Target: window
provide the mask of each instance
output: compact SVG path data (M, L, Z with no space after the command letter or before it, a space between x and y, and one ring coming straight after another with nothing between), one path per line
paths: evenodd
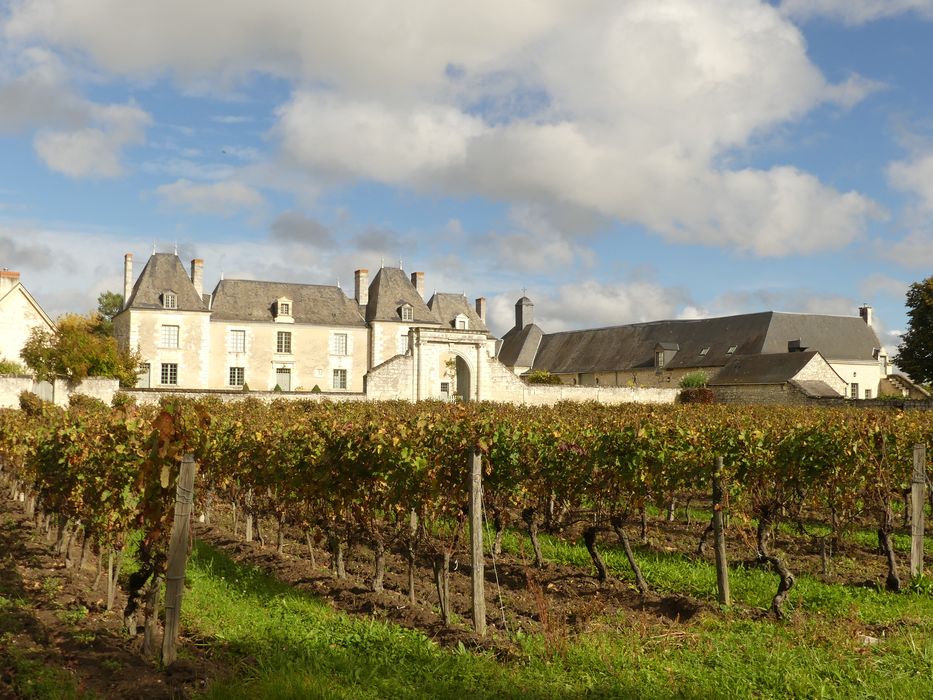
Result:
M144 363L139 367L139 371L137 375L137 381L136 388L149 388L150 384L150 363Z
M239 353L244 353L246 344L246 330L230 330L230 352Z
M347 369L333 369L332 387L335 389L347 389Z
M346 333L338 333L334 335L334 354L339 355L347 355L348 345L348 338Z
M404 321L413 321L413 309L410 305L406 304L401 307L401 319Z
M408 333L402 333L399 337L397 343L397 354L403 355L407 353L408 349Z
M171 292L164 292L163 295L163 307L166 309L177 309L177 297L175 293Z
M659 369L664 367L664 350L656 351L655 356L656 365Z
M440 382L440 390L441 394L448 395L450 394L450 382Z
M737 349L737 345L734 345L730 346L727 352L728 356L735 353Z
M289 354L292 352L291 332L285 331L279 331L277 335L276 352L280 353Z
M161 366L161 376L160 380L162 385L178 385L178 363L163 363Z
M286 316L290 315L290 303L286 302L281 302L279 305L279 314Z
M850 398L857 399L859 398L859 387L858 383L852 383L850 389Z
M460 318L462 319L457 319L457 328L460 329L464 329L464 330L468 328L468 323L467 319L464 319Z
M705 347L703 348L702 348L699 354L702 357L707 355L710 349L710 347Z
M244 386L245 372L243 367L229 367L229 386Z
M175 325L163 325L160 329L160 347L165 348L179 348L179 326Z
M865 395L865 399L871 399L872 397L872 392L870 389L866 389L864 393Z

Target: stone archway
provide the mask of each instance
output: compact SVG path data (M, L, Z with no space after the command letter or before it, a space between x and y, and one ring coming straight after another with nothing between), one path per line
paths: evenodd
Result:
M472 398L472 373L468 364L460 354L454 353L455 357L456 371L456 395L464 402L469 402Z

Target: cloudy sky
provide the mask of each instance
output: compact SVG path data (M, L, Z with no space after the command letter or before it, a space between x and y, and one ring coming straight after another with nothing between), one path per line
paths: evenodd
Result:
M933 267L933 0L470 0L224 0L0 0L0 266L21 271L24 284L52 314L90 310L103 289L122 290L122 255L132 251L139 269L153 249L204 258L207 288L223 276L340 284L352 295L353 269L392 265L426 272L426 288L488 297L493 331L506 331L523 288L535 303L536 320L547 330L774 309L853 314L862 301L872 304L891 348L905 323L904 292Z

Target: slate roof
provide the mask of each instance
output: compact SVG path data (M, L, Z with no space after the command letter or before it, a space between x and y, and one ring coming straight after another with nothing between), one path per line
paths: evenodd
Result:
M176 254L154 253L150 257L135 284L125 308L148 309L163 309L162 293L166 291L175 292L177 300L177 311L209 311L202 298L195 289L183 265Z
M790 380L789 383L797 388L809 397L818 398L840 398L841 396L837 391L824 382L816 380Z
M665 369L724 367L733 356L769 353L787 353L789 341L800 339L802 347L817 350L829 361L850 360L874 361L873 350L882 347L873 330L859 317L852 317L772 312L760 312L724 317L689 320L670 320L550 334L544 334L534 362L534 369L543 369L555 373L585 373L653 368L655 347L676 343L680 349L665 364Z
M275 317L274 305L277 299L284 297L292 300L291 314L295 323L325 325L354 326L365 327L365 322L356 301L347 297L339 287L328 285L317 285L230 279L220 280L213 293L212 320L271 322Z
M378 272L370 285L368 301L366 308L366 321L402 321L398 310L405 302L412 306L413 316L412 323L434 325L440 324L440 319L426 304L403 270L399 268L383 267Z
M790 381L815 357L821 353L814 351L805 352L789 352L769 354L746 355L734 357L707 383L711 386L746 384L782 384Z
M440 323L445 326L455 328L455 318L461 313L468 317L468 330L480 332L489 333L488 328L470 304L466 296L462 294L452 293L435 293L428 302L428 308L433 312Z
M521 329L514 327L507 332L502 338L497 357L505 365L511 367L530 367L534 364L537 351L544 335L540 327L535 324L529 324Z

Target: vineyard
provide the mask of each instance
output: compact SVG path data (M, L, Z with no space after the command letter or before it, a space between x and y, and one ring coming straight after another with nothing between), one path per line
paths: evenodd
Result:
M478 457L483 479L477 510L485 532L486 590L493 636L507 634L510 624L496 588L497 558L527 542L529 572L555 565L546 555L564 542L582 541L597 585L614 577L603 553L620 545L627 571L622 575L640 595L648 594L654 582L640 567L634 550L647 541L648 522L698 521L697 536L676 538L666 554L703 559L712 556L718 535L730 541L730 551L747 551L743 566L753 566L774 576L768 615L777 621L786 617L788 600L806 593L794 588L800 572L827 573L835 556L871 534L877 555L860 559L864 579L883 578L883 587L893 595L911 583L893 539L916 516L909 498L919 446L933 444L933 421L919 412L700 406L608 406L572 404L533 409L495 404L401 403L198 402L167 399L158 407L138 407L126 401L110 407L79 399L68 411L26 399L21 410L0 412L0 463L8 495L22 500L27 516L53 537L55 551L80 569L87 554L100 561L110 607L122 581L124 626L130 635L140 633L143 655L156 653L161 586L179 580L169 561L179 476L187 455L197 464L193 511L208 523L223 517L231 536L282 551L299 541L310 566L330 566L334 580L346 579L349 556L370 558L369 590L381 593L389 575L412 605L431 590L439 626L455 626L470 613L451 594L451 577L469 575L470 464ZM777 545L782 532L794 533L798 545L788 551ZM127 556L135 562L131 575L120 577L121 564Z

